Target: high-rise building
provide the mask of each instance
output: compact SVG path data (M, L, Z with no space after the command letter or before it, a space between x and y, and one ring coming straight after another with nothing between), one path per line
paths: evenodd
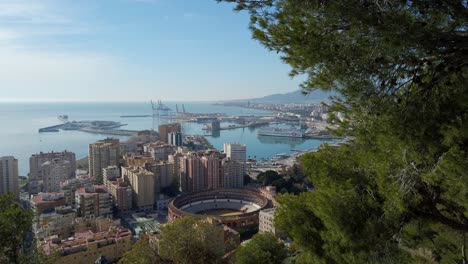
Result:
M128 211L132 209L132 205L133 193L131 186L130 186L121 178L117 178L116 180L112 180L108 181L106 186L108 189L112 197L113 204L117 207L120 212L124 212Z
M118 166L109 166L105 168L103 168L103 183L107 188L108 182L109 181L114 181L118 179L116 178L120 178L120 171Z
M74 165L68 160L63 159L59 158L54 158L45 162L40 166L41 176L43 183L43 192L60 192L60 183L69 179Z
M0 157L0 195L11 193L19 200L19 187L18 164L18 160L11 156Z
M225 143L224 146L224 154L225 152L227 158L229 158L234 161L240 162L242 165L242 174L245 175L246 173L246 146L245 144L231 143Z
M243 177L244 175L242 171L243 169L242 163L241 163L237 161L228 158L224 159L222 163L223 173L223 178L222 183L223 188L242 188L243 186Z
M185 155L179 159L179 171L180 177L181 191L186 192L194 192L204 190L206 181L204 171L204 167L201 158L195 153L190 153Z
M169 144L175 146L182 146L183 144L183 137L181 132L170 132L168 135Z
M103 168L110 166L118 166L120 153L119 139L107 138L108 139L101 140L93 144L89 144L89 152L88 156L89 166L89 175L95 178L95 182L98 184L103 184Z
M166 161L168 160L168 156L173 154L176 153L176 149L177 147L173 145L159 141L157 142L149 143L144 146L144 151L150 154L152 158L156 161Z
M169 124L159 125L158 131L159 133L160 140L166 143L169 143L169 136L168 138L169 133L173 132L177 132L181 133L181 127L180 123L171 123Z
M222 182L223 176L222 156L217 152L213 152L213 153L206 155L202 157L203 167L204 165L204 171L206 179L206 189L216 189L221 188L223 187Z
M155 198L155 174L143 168L139 167L122 167L122 175L124 178L124 180L128 182L132 188L133 194L133 201L134 207L137 207L138 209L149 210L153 209Z
M74 205L75 203L75 191L80 188L85 187L90 187L94 184L94 179L90 177L84 176L85 177L80 177L72 179L67 180L63 182L61 182L60 187L60 191L64 194L67 206L68 205Z
M152 164L156 162L151 156L143 155L142 155L127 154L123 156L125 166L128 167L145 167L149 165L147 164Z
M75 153L71 152L64 150L66 151L60 152L51 152L45 153L41 152L37 154L33 154L29 159L30 167L30 171L29 176L30 180L34 181L38 180L42 180L43 171L42 173L43 168L42 165L46 162L56 160L68 161L70 169L67 179L71 179L75 177L76 165L76 160Z
M101 216L107 217L112 215L112 198L109 192L105 186L101 185L94 185L90 187L83 187L75 191L75 196L76 204L79 208L79 216L92 219Z
M174 183L175 179L175 166L173 162L168 162L162 161L157 163L149 164L146 168L147 170L155 174L155 191L158 195L163 187L164 188L171 186Z

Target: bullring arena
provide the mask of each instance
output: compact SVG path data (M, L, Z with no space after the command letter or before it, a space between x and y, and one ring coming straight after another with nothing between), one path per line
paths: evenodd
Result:
M177 197L169 204L169 222L173 221L178 218L185 216L190 216L198 218L210 217L218 220L229 227L236 229L247 229L258 226L258 217L259 211L269 207L270 203L268 199L264 197L259 193L253 191L242 189L222 189L218 190L214 190L191 193Z

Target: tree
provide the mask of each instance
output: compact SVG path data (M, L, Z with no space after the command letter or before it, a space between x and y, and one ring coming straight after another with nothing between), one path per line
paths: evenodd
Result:
M190 217L183 217L170 224L162 226L159 241L159 252L161 257L171 261L174 263L182 263L187 264L194 263L217 263L224 254L224 232L222 228L213 224Z
M6 195L0 195L0 260L10 263L18 263L23 255L21 251L22 246L27 233L31 228L32 224L32 212L24 210L15 200L13 195L8 194Z
M132 248L131 250L124 254L124 256L119 260L119 264L148 264L165 263L158 254L155 246L151 245L149 237L143 234L138 240Z
M278 174L278 172L271 170L267 170L269 171L259 173L257 176L257 182L258 182L265 186L270 184L275 181L278 180L282 179L282 176Z
M278 240L273 234L269 233L265 233L263 234L257 234L249 241L244 245L240 246L236 255L236 263L243 264L261 264L263 263L268 264L272 264L281 263L287 256L287 251L283 243Z
M287 232L299 250L298 261L318 263L384 263L428 261L446 263L461 263L466 260L466 237L468 229L468 92L468 4L461 0L446 1L426 0L352 0L346 1L298 0L224 0L237 3L236 10L247 10L251 16L250 26L254 38L270 50L279 53L283 61L291 66L291 76L305 75L306 79L301 85L305 93L318 89L337 92L330 105L331 119L341 126L332 133L350 136L353 140L337 149L325 146L317 153L308 154L303 157L304 171L316 191L295 196L288 195L280 197L277 221L281 229ZM344 122L333 117L338 111L346 115Z

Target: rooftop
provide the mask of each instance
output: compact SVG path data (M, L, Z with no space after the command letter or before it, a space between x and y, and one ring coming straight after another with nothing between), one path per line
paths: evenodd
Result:
M31 198L32 203L36 204L53 202L61 199L65 199L64 197L64 193L62 192L50 192L46 193L40 193L36 195L33 195L32 200Z

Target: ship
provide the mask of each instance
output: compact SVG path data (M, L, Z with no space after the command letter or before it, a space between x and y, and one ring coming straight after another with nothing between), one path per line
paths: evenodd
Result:
M260 128L257 133L259 135L266 136L287 137L298 138L302 138L304 135L303 131L295 128L294 127L290 128L280 128L270 127L266 127L264 128Z

